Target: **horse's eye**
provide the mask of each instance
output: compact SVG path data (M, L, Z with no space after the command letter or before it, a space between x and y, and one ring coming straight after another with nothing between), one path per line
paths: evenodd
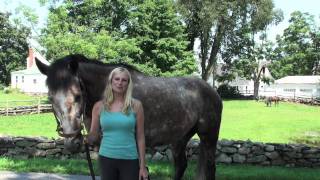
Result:
M76 95L75 98L75 102L80 102L81 98L81 96L80 95Z
M52 103L53 98L50 96L48 96L47 100L48 98L48 102Z

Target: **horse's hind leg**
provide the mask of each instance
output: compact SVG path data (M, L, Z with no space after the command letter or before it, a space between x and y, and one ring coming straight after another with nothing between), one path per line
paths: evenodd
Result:
M174 144L172 144L172 150L174 162L175 172L174 176L174 180L181 180L183 176L184 172L187 167L187 159L185 149L186 151L186 146L191 137L195 134L195 130L193 130L187 134L183 139Z
M200 150L198 164L197 180L211 180L215 179L216 166L215 163L215 155L217 144L220 126L221 118L220 116L215 118L215 122L212 124L207 124L207 127L204 127L198 126L202 128L200 128L198 134L200 138L200 144L199 146ZM212 118L210 118L211 123L212 122Z
M213 140L209 140L212 138L205 137L208 135L200 135L200 139L201 139L199 147L200 149L198 164L197 180L211 180L215 179L216 166L215 165L215 157L216 145Z

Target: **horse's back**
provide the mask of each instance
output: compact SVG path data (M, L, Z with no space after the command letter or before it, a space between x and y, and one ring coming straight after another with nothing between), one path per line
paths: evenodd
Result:
M200 120L206 118L205 122L210 121L209 115L212 116L211 120L216 119L214 115L221 114L222 103L220 97L214 89L204 81L198 78L180 77L170 78L140 77L134 86L134 96L141 100L145 111L146 140L150 144L163 144L169 142L173 142L178 140L198 125Z

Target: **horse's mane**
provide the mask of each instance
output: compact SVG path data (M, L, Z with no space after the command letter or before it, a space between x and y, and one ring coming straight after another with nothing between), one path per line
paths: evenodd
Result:
M80 64L85 64L88 68L89 66L108 67L118 67L120 66L125 68L129 70L130 71L136 71L142 73L137 68L131 65L123 63L104 63L98 60L94 59L90 59L80 54L72 54L74 55L69 55L59 59L55 61L51 64L48 72L47 73L47 79L46 83L49 88L50 89L54 91L61 88L67 89L70 84L71 83L74 76L77 75L77 70Z

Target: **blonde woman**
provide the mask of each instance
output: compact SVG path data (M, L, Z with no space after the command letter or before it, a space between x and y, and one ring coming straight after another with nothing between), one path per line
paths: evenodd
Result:
M111 71L103 99L95 103L92 112L92 122L90 132L88 137L88 141L95 141L99 138L100 127L102 132L102 137L99 150L99 162L102 180L134 180L147 179L148 173L145 167L145 146L144 123L144 116L143 107L140 101L132 98L132 90L133 86L130 74L128 70L122 67L118 67Z

